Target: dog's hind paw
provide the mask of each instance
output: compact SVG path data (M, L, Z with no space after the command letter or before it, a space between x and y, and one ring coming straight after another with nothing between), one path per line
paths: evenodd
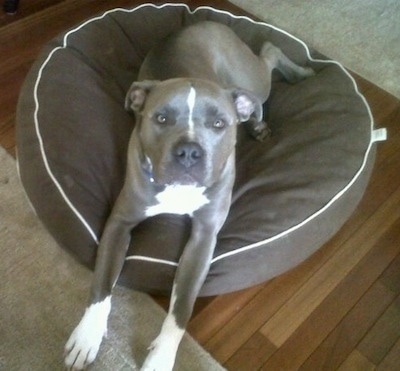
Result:
M268 139L271 135L271 130L268 125L265 121L261 121L259 122L253 118L249 118L251 119L245 123L245 125L246 129L250 136L260 142L263 142Z

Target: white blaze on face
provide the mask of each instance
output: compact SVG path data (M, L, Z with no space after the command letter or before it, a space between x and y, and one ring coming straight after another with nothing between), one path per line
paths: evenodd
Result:
M194 130L193 113L196 97L196 93L195 89L191 86L190 91L187 99L187 103L189 110L188 127L189 127L188 131L188 135L190 139L194 139L195 132Z

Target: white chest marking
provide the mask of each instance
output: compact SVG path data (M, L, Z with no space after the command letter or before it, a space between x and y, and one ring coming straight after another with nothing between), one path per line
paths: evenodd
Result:
M190 139L194 139L195 132L194 129L193 112L195 104L196 97L196 93L195 88L191 87L187 100L187 104L189 109L188 126L189 127L188 131L188 135Z
M206 187L199 187L188 185L170 185L165 188L165 190L157 194L156 197L158 204L147 207L145 213L147 218L156 215L166 213L178 214L182 215L187 214L192 215L194 211L199 209L206 204L209 203L209 199L204 194Z

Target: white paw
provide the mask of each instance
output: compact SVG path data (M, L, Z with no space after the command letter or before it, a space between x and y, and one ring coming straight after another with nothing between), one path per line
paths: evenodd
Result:
M110 298L108 298L102 302L92 305L87 309L82 319L71 335L65 346L65 364L68 369L77 370L82 370L84 369L95 360L103 338L106 334L107 330L107 321L110 310L111 309Z
M150 351L141 370L142 371L172 371L175 361L176 353L177 349L173 346L171 347L168 343L164 342L157 341L157 338L150 347Z
M84 370L88 365L94 361L97 355L102 339L105 334L98 331L93 331L93 329L88 329L83 326L78 325L71 335L65 347L65 364L68 368L72 368L74 370Z
M177 351L181 340L184 334L184 329L178 327L176 323L175 318L172 314L168 314L164 322L160 333L158 336L149 347L150 351L142 367L141 371L171 371L174 365Z

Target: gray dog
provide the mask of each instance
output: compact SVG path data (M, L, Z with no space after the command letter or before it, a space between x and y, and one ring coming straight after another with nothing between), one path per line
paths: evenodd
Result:
M212 22L200 22L171 35L152 50L146 58L140 71L139 81L132 84L126 96L126 108L135 112L136 124L130 139L125 183L107 222L99 247L89 305L66 345L65 365L74 370L81 370L94 361L107 328L107 322L111 307L111 293L122 268L133 228L146 218L162 213L187 214L192 218L191 234L180 259L173 286L169 310L159 335L152 344L150 352L143 366L143 370L167 371L173 368L177 350L192 312L194 303L208 273L216 242L216 237L228 214L235 175L235 149L237 124L246 122L254 136L263 140L268 134L268 128L262 120L262 105L270 94L272 69L278 69L288 81L295 82L314 74L311 69L298 66L290 60L277 48L268 42L263 45L260 56L256 56L228 27Z

